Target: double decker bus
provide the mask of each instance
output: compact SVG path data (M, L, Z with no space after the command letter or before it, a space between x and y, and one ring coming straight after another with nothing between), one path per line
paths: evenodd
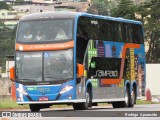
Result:
M109 103L113 105L113 108L133 107L136 102L137 97L144 94L145 86L145 60L144 39L143 28L141 22L119 18L75 12L48 12L44 13L38 13L25 16L20 19L17 30L15 50L15 67L10 72L10 78L14 81L16 89L16 100L18 104L29 104L31 111L39 111L40 109L49 107L55 104L71 104L75 110L84 110L97 105L97 103Z

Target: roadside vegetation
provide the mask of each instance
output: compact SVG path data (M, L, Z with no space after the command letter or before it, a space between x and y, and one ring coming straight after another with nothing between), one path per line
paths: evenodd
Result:
M5 100L0 100L0 110L3 109L26 109L30 107L27 105L19 105L15 102L17 101L13 101L9 99L3 99Z
M5 100L0 100L0 111L6 109L29 109L29 105L19 105L15 102L17 101L13 101L9 99L3 99ZM153 102L142 100L137 100L137 105L144 104L160 104L160 103ZM73 106L63 105L54 105L50 108L70 108ZM98 106L111 106L111 104L103 103L99 103Z
M9 99L3 99L5 100L0 100L0 111L4 109L29 109L29 105L19 105L16 103L17 102ZM51 106L51 108L66 108L71 106L65 105L53 105L55 106Z

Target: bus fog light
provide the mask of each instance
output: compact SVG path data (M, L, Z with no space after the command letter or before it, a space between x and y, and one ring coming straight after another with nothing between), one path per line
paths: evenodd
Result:
M21 101L21 99L19 98L16 100Z
M72 99L72 96L67 97L70 99Z
M74 87L72 86L67 86L63 88L60 92L60 94L62 94L72 89Z
M28 94L24 89L17 88L16 90L21 93L25 95L29 95Z

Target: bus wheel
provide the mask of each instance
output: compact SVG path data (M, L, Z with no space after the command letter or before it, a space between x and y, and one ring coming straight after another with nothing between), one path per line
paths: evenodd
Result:
M112 104L113 108L120 108L123 103L121 102L112 102L114 103L110 103Z
M74 110L81 110L81 104L79 103L74 103L73 106Z
M82 109L85 110L86 110L90 107L92 107L92 96L91 89L88 88L86 94L86 102L82 103Z
M90 107L91 109L92 105L92 94L91 89L88 89L89 99L88 107Z
M130 92L129 88L126 88L125 99L125 101L124 101L122 106L125 107L129 107L130 97Z
M88 89L86 93L86 102L82 103L74 103L73 106L74 110L86 110L89 108L87 107L92 107L92 101L91 90Z
M34 112L39 112L40 110L40 106L36 104L30 104L29 106L31 111Z
M89 106L90 96L88 90L86 93L86 102L82 103L81 108L82 106L82 110L87 110Z
M134 104L136 100L136 88L134 87L133 86L132 91L130 96L129 107L134 107Z

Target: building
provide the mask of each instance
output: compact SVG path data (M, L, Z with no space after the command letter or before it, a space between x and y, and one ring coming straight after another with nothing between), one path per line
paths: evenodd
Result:
M82 12L86 12L89 7L90 7L90 3L88 2L62 2L62 4L55 4L55 11L63 11L61 10L69 11Z
M24 12L28 14L30 14L40 12L56 11L69 11L82 12L86 12L88 8L90 5L90 3L88 2L55 2L52 4L53 3L48 4L44 4L44 2L44 0L33 0L34 3L31 5L17 5L12 7L13 10L17 12ZM36 3L43 3L43 4L34 4Z
M54 5L45 5L33 4L31 5L20 5L12 6L12 9L17 12L25 12L26 14L30 14L34 13L43 12L54 11Z
M55 3L58 2L56 3L60 2L58 3L63 2L77 2L81 0L31 0L32 2L45 3Z
M0 0L1 1L17 1L15 0Z
M9 28L13 29L16 25L20 17L24 15L26 13L22 12L11 11L9 10L4 9L0 10L0 20Z

